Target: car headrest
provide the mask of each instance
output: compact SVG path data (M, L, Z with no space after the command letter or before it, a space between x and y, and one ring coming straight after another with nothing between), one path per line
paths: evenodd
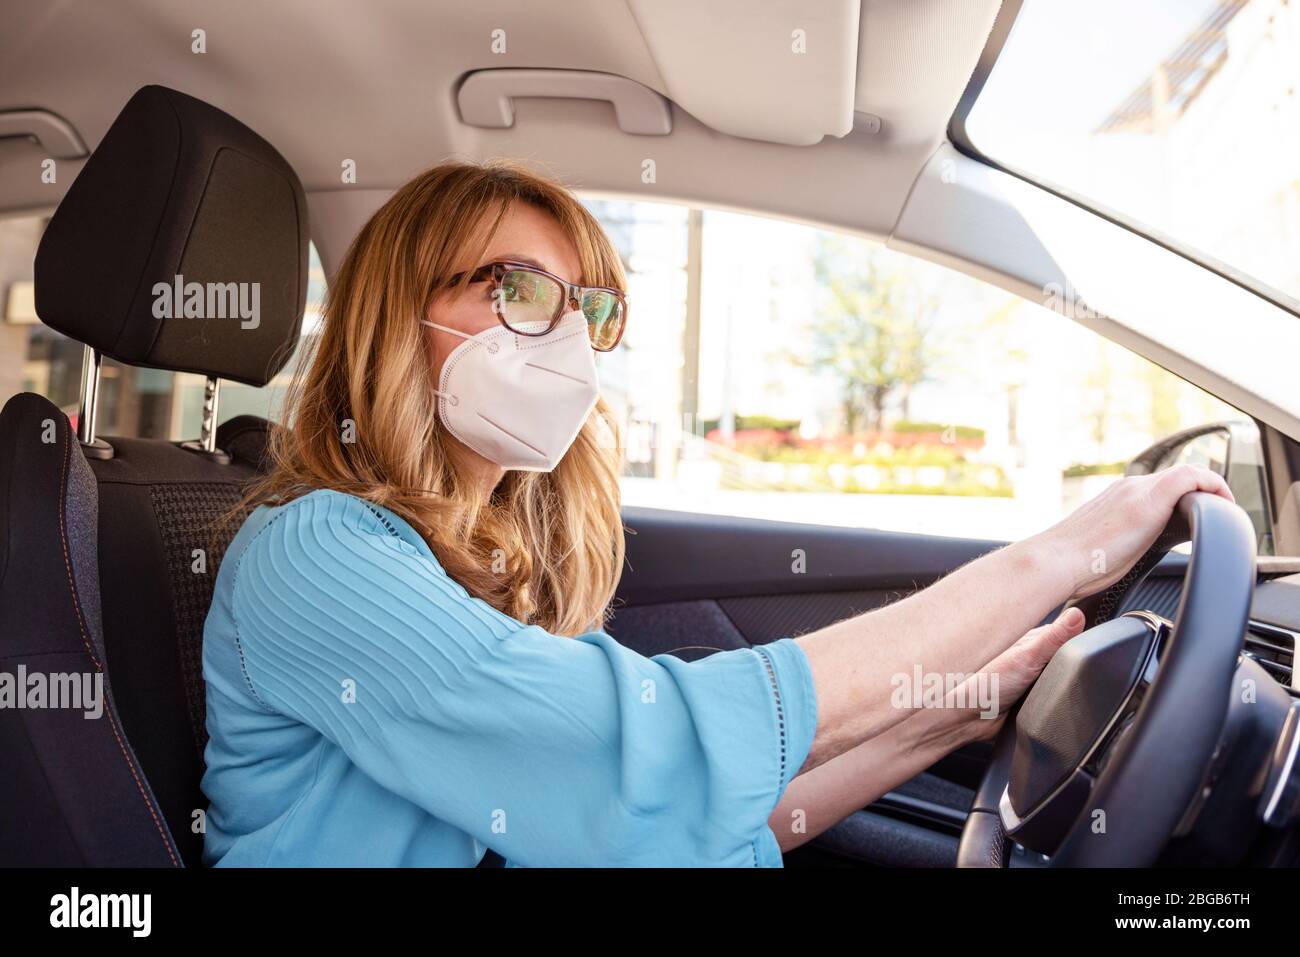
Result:
M301 182L283 157L266 141L226 113L176 90L153 85L141 88L122 110L67 192L44 233L35 261L35 310L46 325L124 363L219 377L261 387L285 365L297 342L305 306L308 275L307 208Z

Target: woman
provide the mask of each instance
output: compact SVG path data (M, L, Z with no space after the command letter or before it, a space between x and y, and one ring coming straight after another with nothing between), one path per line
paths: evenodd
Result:
M616 347L626 315L620 259L591 215L564 188L515 166L446 163L399 189L354 240L329 291L324 329L316 354L292 394L269 476L249 493L253 506L221 565L203 644L208 710L206 861L225 865L475 865L489 846L516 865L781 865L781 855L970 740L992 736L998 726L972 695L922 705L898 691L898 677L924 672L996 677L1002 711L1021 694L1060 645L1082 629L1077 609L1035 628L1058 604L1114 583L1156 538L1182 494L1197 489L1230 495L1218 475L1192 467L1121 481L1051 530L988 555L905 600L810 634L687 663L668 656L644 659L601 631L623 560L615 428L596 392L595 351Z

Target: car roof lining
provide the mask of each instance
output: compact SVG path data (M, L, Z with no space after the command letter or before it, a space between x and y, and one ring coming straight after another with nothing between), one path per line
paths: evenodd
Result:
M89 145L97 144L120 108L138 87L157 82L190 93L232 114L272 142L298 172L308 192L347 188L392 189L441 159L511 156L539 166L579 188L798 218L881 237L888 233L916 176L939 143L992 26L999 0L774 0L759 11L746 0L571 0L561 7L511 0L467 6L447 0L392 0L381 7L344 0L282 0L264 5L213 5L197 12L165 0L140 0L127 18L109 4L59 4L18 7L0 43L0 110L41 108L66 119ZM513 128L484 130L461 122L454 92L466 73L500 67L592 70L622 75L672 99L673 131L665 137L622 133L605 101L517 99ZM61 159L56 184L40 182L41 146L23 139L0 140L0 212L54 207L82 163ZM790 53L793 31L804 30L808 53ZM207 53L190 52L194 29L204 29ZM343 161L356 163L356 186L342 182ZM495 29L505 30L506 53L491 52ZM643 182L643 161L655 161L655 182Z

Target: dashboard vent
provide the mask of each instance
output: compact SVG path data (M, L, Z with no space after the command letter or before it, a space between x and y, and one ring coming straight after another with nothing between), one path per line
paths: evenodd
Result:
M1289 689L1294 689L1293 678L1293 664L1297 633L1285 628L1252 620L1248 623L1243 653L1254 659L1277 680Z
M1297 631L1251 619L1248 624L1243 653L1257 661L1263 668L1294 695L1300 697L1300 687L1295 684L1293 667L1297 638ZM1136 609L1147 609L1171 620L1175 617L1181 596L1183 582L1181 576L1152 576L1145 579L1127 595L1120 612ZM1261 576L1261 580L1279 576L1266 574Z

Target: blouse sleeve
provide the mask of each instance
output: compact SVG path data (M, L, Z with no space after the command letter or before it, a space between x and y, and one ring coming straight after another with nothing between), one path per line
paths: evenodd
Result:
M781 866L780 850L766 820L809 752L817 721L811 671L801 648L789 638L688 663L664 654L646 659L599 630L568 639L519 623L469 595L443 571L432 554L400 538L361 500L333 492L304 497L284 507L239 556L233 589L234 621L248 684L261 705L313 727L381 785L468 833L518 866L694 865Z

